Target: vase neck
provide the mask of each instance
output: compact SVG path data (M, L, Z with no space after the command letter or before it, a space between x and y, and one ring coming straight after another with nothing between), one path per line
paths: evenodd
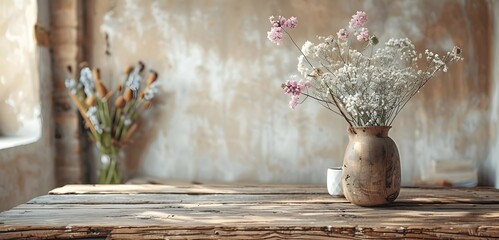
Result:
M391 127L392 126L370 126L368 127L352 127L348 129L348 132L350 136L371 136L384 137L388 137L388 133Z

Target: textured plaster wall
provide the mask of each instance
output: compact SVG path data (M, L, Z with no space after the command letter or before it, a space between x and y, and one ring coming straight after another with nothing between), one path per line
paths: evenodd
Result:
M499 67L493 67L493 76L495 80L493 86L492 90L493 94L492 94L490 118L491 123L490 126L490 148L489 155L486 162L484 164L484 168L488 169L486 179L487 183L495 183L495 187L499 189ZM496 40L499 39L499 4L498 0L493 2L494 20L494 27L495 25L494 40L495 39L493 51L494 49L494 66L498 65L499 61L499 44Z
M51 88L50 57L48 49L37 47L33 35L34 24L38 22L42 27L49 28L48 5L47 1L0 1L0 52L2 56L0 60L0 111L1 117L0 128L5 133L21 128L22 123L8 117L17 116L27 117L16 120L21 120L29 118L36 114L42 114L42 127L40 139L32 144L5 149L0 149L0 211L5 210L39 195L45 194L54 187L54 159L52 128Z
M345 122L313 101L308 101L293 111L288 108L288 98L281 93L280 85L289 75L296 74L297 52L288 40L280 46L273 45L265 37L269 28L268 15L297 16L300 26L292 32L298 45L319 35L334 34L340 27L344 27L353 13L358 10L367 10L370 20L369 27L383 42L389 37L410 37L421 52L427 48L440 52L451 49L454 44L463 47L465 61L452 66L449 72L434 79L406 107L395 122L390 134L398 144L402 160L403 184L411 185L432 160L443 159L470 161L480 168L481 173L489 172L483 164L490 157L489 124L491 106L493 25L491 3L486 1L434 1L430 0L406 1L275 1L259 0L227 1L87 1L87 35L84 39L88 47L89 61L95 66L101 67L104 80L116 84L122 80L121 70L124 66L141 60L159 72L162 89L157 103L143 120L134 143L126 149L127 166L131 175L202 181L225 181L291 183L324 183L326 168L340 165L347 142ZM482 176L482 183L491 183L486 176Z

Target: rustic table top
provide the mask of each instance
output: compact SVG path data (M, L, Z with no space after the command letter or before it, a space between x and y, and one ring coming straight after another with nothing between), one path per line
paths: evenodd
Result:
M451 238L458 239L499 238L499 190L487 188L460 189L456 188L440 189L403 188L399 197L394 204L385 207L367 208L352 205L343 198L335 198L328 195L325 186L310 185L151 185L69 185L52 190L49 195L41 196L0 214L0 239L15 239L19 238L38 239L68 238L117 239L153 239L262 238L348 238Z

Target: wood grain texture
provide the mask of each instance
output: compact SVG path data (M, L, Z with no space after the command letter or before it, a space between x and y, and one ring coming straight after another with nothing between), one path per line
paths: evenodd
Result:
M405 238L442 238L465 239L499 238L499 190L488 188L464 189L438 189L402 188L399 198L390 206L377 208L362 208L349 203L343 198L335 198L328 195L324 186L262 185L116 185L69 185L52 191L50 195L39 197L0 214L0 239L104 238L115 239L225 239L231 238L260 239L290 239L367 238L382 239Z

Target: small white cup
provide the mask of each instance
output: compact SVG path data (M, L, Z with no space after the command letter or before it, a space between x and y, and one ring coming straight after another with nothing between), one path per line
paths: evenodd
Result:
M342 182L342 168L340 167L335 167L333 168L328 168L327 173L327 186L328 192L331 196L338 197L343 197Z

